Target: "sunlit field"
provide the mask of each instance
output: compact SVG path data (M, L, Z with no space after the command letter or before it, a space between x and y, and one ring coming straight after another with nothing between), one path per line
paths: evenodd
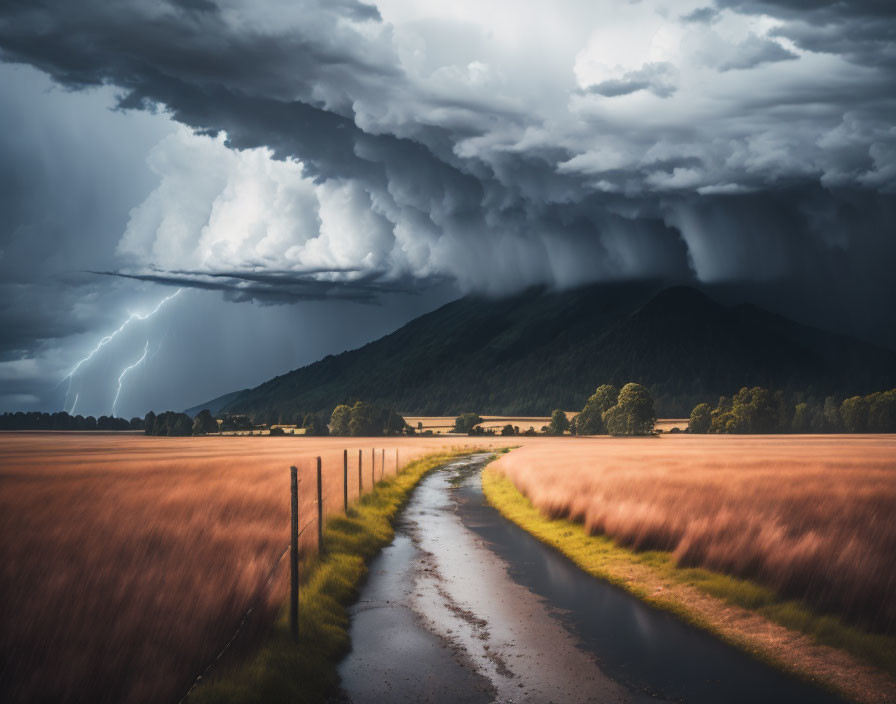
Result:
M538 432L550 423L550 417L520 416L481 416L483 421L480 425L485 429L499 431L508 424L519 428L521 433L531 428ZM450 433L454 426L455 416L405 416L405 421L414 428L424 431L429 430L443 434ZM663 432L668 432L673 428L677 428L682 431L688 427L688 418L683 419L658 419L655 428ZM564 411L570 421L577 415L579 411Z
M286 598L286 559L279 562L289 539L288 467L295 463L300 473L300 518L302 551L316 550L315 456L322 456L324 513L343 511L343 449L348 449L349 502L358 497L358 449L363 450L362 490L371 488L371 449L376 448L375 478L395 471L395 449L401 464L447 447L521 445L496 463L538 507L554 516L570 516L637 549L659 548L673 551L680 562L749 577L877 630L893 634L896 621L896 439L891 436L812 436L756 437L665 435L655 438L471 438L456 435L428 438L364 438L244 437L164 438L125 433L4 433L0 435L0 619L1 694L4 701L176 702L231 636L249 606L255 610L235 648L250 648Z
M548 425L551 417L495 416L481 416L483 422L479 424L485 429L500 431L507 424L518 427L523 433L531 427L540 432L542 427ZM404 416L405 420L411 427L424 431L430 430L436 433L446 434L452 431L456 416ZM567 414L571 416L576 414Z
M656 549L672 551L680 565L698 566L757 580L787 597L798 598L877 632L896 633L896 469L896 436L666 436L657 438L625 439L565 439L564 450L548 445L530 445L504 456L495 464L543 513L582 521L590 532L609 535L624 545L641 550Z
M315 456L322 455L324 512L343 511L343 448L349 448L349 500L358 497L358 449L363 449L363 491L371 489L371 448L376 448L375 474L378 480L385 447L385 475L395 471L395 449L401 464L444 447L461 445L469 439L301 438L162 438L120 433L4 433L0 435L0 562L2 573L0 660L3 664L0 697L3 701L178 702L199 672L229 640L247 607L256 607L247 632L264 628L286 596L287 559L269 576L289 541L289 465L298 465L300 476L300 525L312 523L300 538L303 551L316 549Z

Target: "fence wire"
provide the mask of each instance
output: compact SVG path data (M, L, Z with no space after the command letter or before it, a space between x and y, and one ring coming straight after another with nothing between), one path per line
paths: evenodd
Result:
M248 621L264 597L277 569L285 556L289 553L290 547L288 544L273 564L256 598L252 601L252 605L245 611L233 635L220 651L202 670L194 679L186 694L179 700L178 704L183 704L187 699L210 673L215 665L219 663L232 645L239 637ZM302 535L307 528L318 521L318 516L316 515L298 531L298 537ZM318 512L322 512L324 501L322 497L318 507ZM381 479L382 481L385 467L384 460L381 467ZM398 464L396 456L396 463L395 474L398 475ZM364 492L362 488L358 497L359 501ZM375 489L376 480L370 490ZM316 499L313 504L319 504Z

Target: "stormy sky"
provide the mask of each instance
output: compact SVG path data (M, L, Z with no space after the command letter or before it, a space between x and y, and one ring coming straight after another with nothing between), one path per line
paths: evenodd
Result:
M83 414L143 415L148 410L180 409L365 342L464 292L504 295L537 283L560 289L592 282L650 278L700 285L727 300L748 300L810 323L896 347L896 4L887 0L682 0L509 2L327 1L145 0L0 0L0 381L0 409L72 410Z

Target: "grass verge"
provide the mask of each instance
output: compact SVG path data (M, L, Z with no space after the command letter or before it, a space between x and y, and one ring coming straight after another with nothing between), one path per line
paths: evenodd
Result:
M814 642L844 651L892 676L896 674L896 638L867 632L849 625L835 616L819 614L800 602L783 600L771 590L759 584L701 568L683 568L676 566L674 557L670 552L654 551L636 552L620 546L606 536L588 534L582 524L564 519L552 519L539 512L510 480L492 468L486 468L481 476L486 499L507 518L542 541L562 552L586 572L621 587L650 604L674 613L685 621L709 631L771 664L801 676L805 676L854 699L866 699L857 689L842 686L832 678L820 678L783 659L775 650L759 646L751 634L739 634L722 627L703 609L695 609L684 600L675 598L672 590L664 590L662 585L685 585L724 602L745 609L787 629L808 635Z
M344 516L334 516L327 519L324 529L324 554L303 561L299 605L300 643L293 643L289 635L288 606L284 606L261 648L246 661L214 676L213 680L199 686L187 699L188 703L226 702L236 704L262 702L266 704L323 702L338 684L337 663L349 646L347 608L356 598L358 589L367 572L366 563L394 538L393 519L407 500L411 491L426 473L471 450L428 455L408 465L398 475L382 481Z

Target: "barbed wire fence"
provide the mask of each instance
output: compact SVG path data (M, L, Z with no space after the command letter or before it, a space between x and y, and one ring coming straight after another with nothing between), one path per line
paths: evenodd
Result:
M291 517L293 525L290 544L286 546L273 563L258 592L242 616L232 636L216 655L201 670L194 678L191 685L178 704L183 704L203 682L221 661L239 637L264 598L284 557L291 553L291 572L290 621L294 639L298 641L298 539L315 521L318 525L317 549L319 554L323 552L323 539L322 535L324 499L322 495L322 460L319 455L316 459L317 499L311 503L318 507L314 517L299 530L297 526L298 508L298 490L297 467L291 466ZM343 480L344 510L347 515L349 510L348 493L348 450L343 451ZM358 451L358 502L364 494L362 474L363 450ZM368 493L376 489L375 469L376 449L371 450L371 476L372 484ZM381 464L381 482L385 477L385 449L382 449ZM395 458L394 477L399 471L399 451L396 447Z

